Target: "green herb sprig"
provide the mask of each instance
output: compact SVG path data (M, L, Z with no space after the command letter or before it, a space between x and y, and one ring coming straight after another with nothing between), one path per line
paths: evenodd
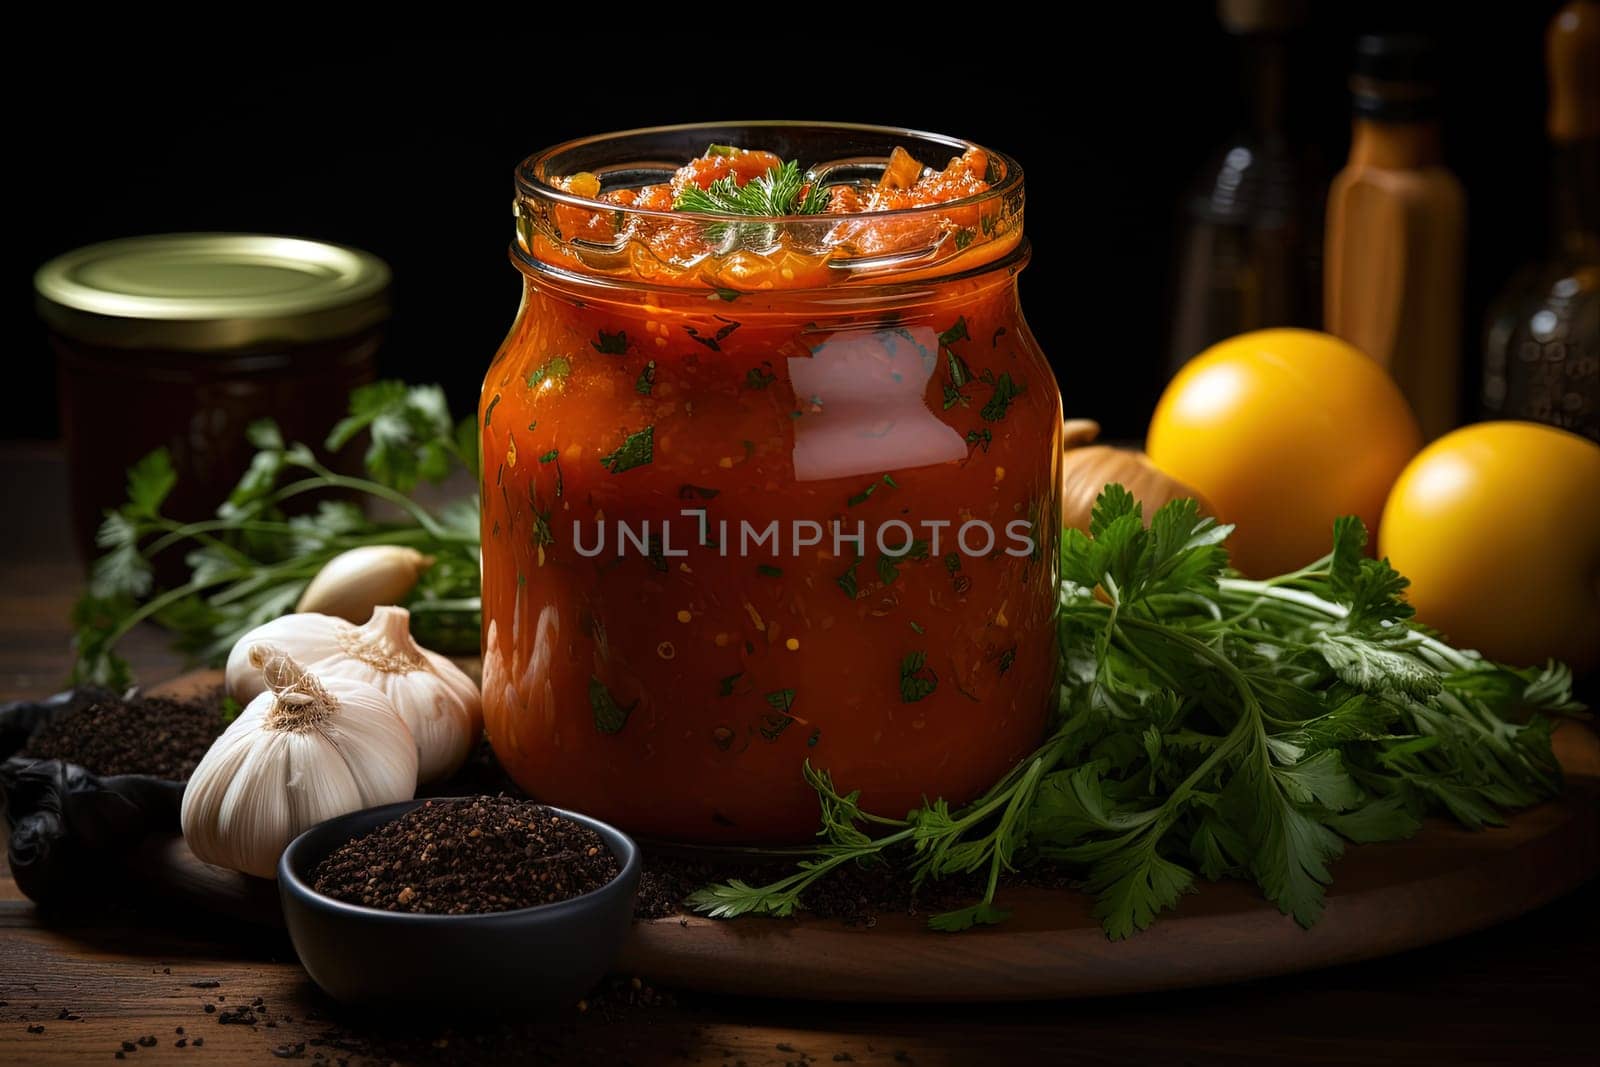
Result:
M675 211L772 219L820 214L827 211L829 200L828 188L820 181L809 181L796 162L791 160L741 184L733 174L713 181L706 189L692 184L679 193L672 206ZM781 233L780 225L771 222L734 224L714 222L705 225L705 236L712 241L729 241L732 247L765 248L775 244Z
M477 419L452 421L441 389L386 380L353 391L348 415L333 428L324 445L336 453L365 430L371 440L363 458L366 478L329 469L306 444L286 442L275 423L265 419L248 427L249 440L257 450L245 474L210 519L184 523L161 513L178 477L164 448L147 455L128 472L128 502L107 514L96 539L105 553L94 563L88 589L73 610L76 658L71 681L123 687L131 680L126 662L115 651L120 640L140 623L150 619L171 631L175 645L198 662L218 663L244 632L290 611L313 576L333 555L370 543L408 545L435 557L408 600L415 632L428 647L447 651L476 649L480 632L478 503L475 492L438 509L425 508L410 495L421 481L439 482L458 469L477 474ZM182 551L189 579L171 588L155 589L155 560ZM291 514L287 506L309 494L320 494L314 510ZM362 509L361 499L383 505L393 517L375 520Z
M1449 646L1411 621L1404 580L1386 562L1365 557L1366 529L1353 517L1335 523L1333 551L1303 569L1266 581L1251 581L1226 572L1225 527L1200 516L1193 500L1169 502L1146 523L1131 493L1114 484L1096 502L1089 535L1069 529L1063 537L1059 646L1064 678L1053 732L1041 746L979 799L956 811L937 799L897 819L863 811L856 792L840 793L824 770L804 769L821 805L823 844L795 873L763 887L732 881L693 893L688 903L710 915L791 914L815 882L845 863L903 862L918 884L953 874L987 872L986 891L972 906L934 916L929 925L949 932L1006 918L997 898L1002 875L1026 864L1054 863L1077 873L1109 938L1127 938L1195 889L1197 879L1250 878L1278 908L1308 927L1320 917L1331 865L1347 843L1409 837L1428 813L1447 814L1471 829L1500 823L1502 814L1557 793L1562 779L1550 746L1551 715L1575 714L1569 672L1558 664L1520 671Z
M807 176L800 171L797 161L791 160L741 184L732 174L716 180L704 188L691 184L680 192L673 204L673 210L718 215L738 215L768 218L818 214L826 211L829 199L828 189L820 182L808 182Z

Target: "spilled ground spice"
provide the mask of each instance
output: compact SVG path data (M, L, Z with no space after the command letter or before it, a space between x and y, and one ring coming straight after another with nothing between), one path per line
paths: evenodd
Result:
M479 796L461 799L431 801L334 851L313 870L313 888L321 893L349 903L395 911L453 915L505 911L561 901L598 889L619 875L618 863L598 834L535 803L506 797Z
M74 763L98 775L140 774L184 782L226 725L223 720L221 690L184 702L160 698L104 699L50 719L33 733L19 755L33 758L58 759Z
M939 912L965 906L984 894L987 871L948 877L918 885L904 866L883 864L866 866L844 865L804 894L798 912L802 916L839 921L848 926L875 927L880 917L899 914L924 919ZM793 861L715 856L646 850L634 911L635 920L654 920L690 912L681 902L694 891L711 883L737 879L757 886L794 873ZM1001 879L1001 890L1023 886L1065 889L1073 884L1066 875L1051 867L1009 872Z

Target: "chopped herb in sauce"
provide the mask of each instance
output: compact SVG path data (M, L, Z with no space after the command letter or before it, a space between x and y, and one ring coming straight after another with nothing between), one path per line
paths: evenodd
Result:
M490 425L490 421L495 409L501 400L501 393L495 393L485 409L484 424L486 428Z
M647 396L652 395L655 377L656 363L652 360L647 363L637 378L635 384L635 389L638 394Z
M746 375L746 386L753 390L765 390L770 383L777 381L777 375L771 371L771 363L766 363L761 367L751 368Z
M796 691L792 688L771 691L765 694L766 703L775 710L787 714L793 706Z
M616 450L600 458L601 465L614 474L619 474L625 471L652 463L653 459L653 425L628 435Z
M694 340L715 351L720 351L720 343L733 334L743 324L716 315L717 320L725 324L710 335L703 334L693 326L684 326L685 332Z
M624 728L638 701L626 706L619 705L608 689L599 679L592 676L589 687L589 697L595 727L598 732L605 734L616 734Z
M690 484L685 484L679 487L678 495L680 499L688 500L697 498L703 500L713 499L719 495L720 490L713 488L703 487Z
M718 696L725 697L733 695L735 691L735 686L739 679L743 678L743 672L738 672L719 678L719 685Z
M793 718L783 713L769 713L763 716L759 731L764 740L774 743L793 722Z
M869 484L861 491L848 498L847 505L853 507L865 502L871 497L876 490L878 483L874 482Z
M526 383L529 389L537 387L546 381L563 380L571 374L571 363L567 358L560 356L551 358L531 371L527 376Z
M922 651L913 651L904 657L900 666L900 691L904 702L909 703L918 702L930 695L937 689L938 679L932 669L926 666L926 653Z
M591 342L591 346L599 353L614 355L625 355L628 347L627 335L625 331L618 331L613 334L599 329L596 341Z
M992 433L989 429L985 428L980 430L969 430L965 438L968 445L975 445L981 448L984 452L988 452L992 441Z
M968 329L964 316L960 316L954 324L939 335L938 339L940 346L948 346L957 341L969 339Z
M990 372L986 370L981 379L992 386L993 392L991 398L980 411L981 418L989 422L996 422L1004 419L1013 400L1025 392L1025 386L1014 382L1008 372L1002 372L997 378Z
M784 572L781 567L765 564L758 564L755 569L759 575L767 577L782 577Z
M847 597L853 600L859 596L859 589L855 571L862 561L862 557L857 556L842 575L836 578L836 582Z
M549 547L555 545L555 539L550 519L551 512L547 510L542 512L534 508L533 513L533 526L532 539L536 545Z
M557 459L559 455L559 449L552 448L538 458L540 463L548 463Z
M717 288L713 291L715 296L726 302L732 302L736 300L743 294L738 290L727 288Z

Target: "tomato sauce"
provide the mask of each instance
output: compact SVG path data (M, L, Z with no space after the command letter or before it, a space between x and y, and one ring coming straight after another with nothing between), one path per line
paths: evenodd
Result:
M1045 727L1055 676L1056 536L1061 410L1056 384L1019 311L1015 278L1026 257L1017 224L983 234L988 165L967 155L918 176L892 157L877 187L835 186L815 223L838 237L825 249L785 247L781 230L759 233L760 250L729 249L728 225L708 236L706 223L556 202L544 228L522 235L523 307L487 374L481 402L485 713L490 739L507 770L537 799L589 812L639 834L688 841L798 842L816 832L817 799L801 773L807 759L868 809L896 816L934 795L958 804L978 794L1036 745ZM776 155L714 151L675 174L673 183L757 180L778 165ZM951 247L866 281L827 263L927 242L931 234ZM925 205L960 200L948 210L884 215L838 211L850 198L892 193L902 209L920 185ZM581 176L559 187L621 208L670 195L648 185L604 194ZM621 242L615 255L595 261L586 243Z

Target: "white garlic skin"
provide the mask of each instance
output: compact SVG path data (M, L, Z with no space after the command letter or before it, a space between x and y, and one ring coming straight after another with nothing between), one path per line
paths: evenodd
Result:
M482 702L478 686L448 658L420 647L409 635L409 613L403 608L385 606L375 609L369 622L359 627L334 616L310 613L283 616L250 632L235 645L226 668L227 694L243 705L265 689L261 673L249 664L248 650L252 644L267 643L281 647L310 672L322 678L348 678L374 686L387 696L412 732L418 750L419 780L425 783L447 778L465 763L483 733Z
M273 729L266 724L277 697L263 690L212 745L193 772L184 792L180 817L182 831L191 850L202 861L264 878L275 878L278 860L287 844L310 826L348 812L413 798L416 786L417 748L407 726L384 695L372 686L350 679L330 677L321 680L325 691L338 702L338 710L323 721L302 729Z
M387 545L371 545L354 548L335 556L323 566L304 590L295 609L297 613L317 613L336 616L357 624L367 621L376 607L396 604L411 592L423 571L433 564L433 559L410 547Z

